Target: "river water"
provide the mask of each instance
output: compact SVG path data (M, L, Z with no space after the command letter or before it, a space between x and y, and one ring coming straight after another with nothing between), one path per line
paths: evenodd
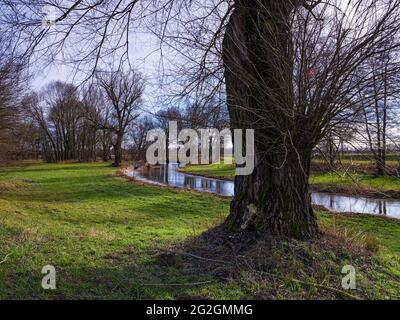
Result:
M234 183L230 181L201 177L188 174L177 171L179 164L170 164L168 165L160 166L149 168L143 168L130 174L137 179L155 184L175 187L180 188L186 188L204 192L208 192L224 196L234 196ZM355 213L380 215L397 218L400 218L400 200L387 200L343 195L313 192L312 195L312 201L314 205L319 205L336 212L350 212Z

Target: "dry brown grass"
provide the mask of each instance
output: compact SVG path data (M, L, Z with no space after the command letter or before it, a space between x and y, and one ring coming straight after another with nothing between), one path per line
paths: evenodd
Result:
M369 298L369 293L363 290L363 284L354 292L346 291L341 288L342 268L349 264L355 266L358 273L363 274L363 283L368 283L369 269L374 267L376 263L373 253L376 248L371 245L370 239L366 236L341 230L327 230L317 239L310 241L299 241L266 236L260 237L250 233L231 234L224 230L224 226L220 226L197 237L191 239L184 244L176 247L172 247L167 251L160 254L158 258L162 266L176 267L176 261L183 261L179 267L182 271L192 275L208 275L218 282L225 283L238 283L250 289L254 299L348 299Z

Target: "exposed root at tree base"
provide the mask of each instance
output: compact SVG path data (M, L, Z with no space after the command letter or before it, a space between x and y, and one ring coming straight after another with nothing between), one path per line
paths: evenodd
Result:
M162 252L157 259L161 266L178 268L190 278L197 279L208 277L216 282L225 284L227 288L237 287L246 292L247 298L260 299L341 299L378 298L370 289L374 281L375 270L382 268L372 252L352 239L346 239L326 232L318 239L307 241L298 241L278 238L266 235L262 237L257 236L253 233L245 232L233 234L227 231L222 225L182 244L171 248L166 252ZM357 290L346 290L342 288L342 268L346 265L351 265L355 267L357 274ZM181 298L195 298L190 296L185 296ZM203 298L208 298L206 294Z

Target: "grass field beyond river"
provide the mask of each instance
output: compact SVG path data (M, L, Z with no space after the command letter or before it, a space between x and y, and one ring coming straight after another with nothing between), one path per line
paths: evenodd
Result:
M142 185L116 177L115 170L106 164L54 164L26 163L18 167L0 168L0 299L63 299L170 299L193 298L228 299L307 299L400 298L400 222L393 220L369 216L334 215L323 212L318 213L319 223L325 235L315 241L301 242L263 237L247 237L228 244L227 237L222 228L218 228L229 212L229 201L211 195ZM341 286L341 271L344 265L353 265L357 271L357 290L344 291ZM42 277L41 270L44 265L54 265L57 271L57 290L46 291L41 288Z
M388 197L400 198L400 178L396 177L379 177L369 173L359 172L342 172L313 172L310 178L310 183L314 189L322 191L355 194L367 194L381 196L386 193ZM181 170L184 172L201 175L203 176L220 178L228 180L233 180L235 175L235 165L222 164L200 165L187 166Z

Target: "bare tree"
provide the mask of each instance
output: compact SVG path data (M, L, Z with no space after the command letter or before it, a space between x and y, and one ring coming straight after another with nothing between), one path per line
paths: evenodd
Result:
M182 123L183 117L182 113L180 109L176 107L170 107L160 111L156 114L156 118L158 121L159 127L163 129L167 137L169 137L170 133L170 128L169 126L170 122L176 122L178 126L178 130L182 128ZM168 164L170 161L170 139L167 139L166 144L166 160Z
M146 161L146 152L148 147L150 143L147 140L147 135L149 131L157 127L156 123L153 118L147 116L137 120L135 124L129 132L129 136L131 139L132 143L130 147L130 150L132 154L132 159L136 161L140 161L141 160Z
M110 115L111 115L104 127L104 129L110 130L115 136L113 143L115 160L114 158L114 166L118 167L121 165L123 156L122 149L123 141L129 127L138 116L138 109L142 101L142 97L144 89L144 82L141 75L135 71L131 70L128 74L121 71L105 72L99 72L96 76L97 82L104 91L107 103L109 104Z
M25 96L21 104L21 108L25 114L35 122L38 129L38 133L40 141L42 151L45 159L49 162L56 162L60 160L59 157L57 145L53 135L48 125L45 111L43 105L40 104L40 99L38 94L32 92L32 94Z
M50 84L39 94L34 93L25 97L21 107L23 111L27 116L34 121L39 133L39 139L45 158L49 162L70 161L70 160L90 162L96 160L96 147L97 143L96 130L92 122L88 120L88 116L96 113L96 109L82 101L78 89L73 85L60 82L55 82Z
M111 161L112 137L112 133L110 129L111 115L111 110L106 104L104 95L101 89L96 83L82 87L81 93L85 110L85 119L90 122L91 126L95 129L96 135L96 144L100 150L102 160L105 162Z
M323 161L328 164L330 169L332 170L339 164L344 169L342 159L345 154L346 149L348 144L352 144L352 142L356 141L356 137L358 133L359 121L359 115L356 114L354 117L350 118L346 121L342 122L335 127L330 130L320 142L317 146L317 152L318 156L322 156Z
M63 161L77 159L77 134L78 124L82 118L82 107L80 99L79 101L78 91L76 87L72 85L60 82L56 82L49 85L42 93L42 95L47 105L48 115L48 119L54 129L53 133L56 144L57 156L58 159Z
M194 101L187 101L183 117L184 122L184 126L194 129L207 128L215 128L219 130L229 127L229 117L225 99L221 101L222 100L214 98L208 100L202 99L198 99Z
M398 47L400 0L357 0L351 1L329 0L241 0L223 1L211 0L207 2L170 0L150 1L65 1L62 6L56 1L45 1L56 9L55 27L39 31L35 30L36 11L41 9L40 5L26 6L25 1L1 1L7 8L4 23L10 23L12 32L19 32L20 38L30 44L27 51L46 52L52 58L64 48L73 46L83 48L82 43L86 41L89 45L89 50L75 50L74 60L79 66L91 64L92 74L105 57L119 56L122 64L129 58L129 39L133 29L144 19L150 20L149 26L165 45L179 52L184 62L180 71L188 71L184 76L187 80L183 93L204 92L214 86L213 92L220 92L221 87L226 86L227 101L232 129L255 128L256 169L252 175L236 177L235 194L227 224L231 230L253 230L302 239L313 237L319 233L310 198L308 182L312 150L332 128L352 117L362 106L363 97L358 94L360 88L371 86L372 74L360 72L365 61ZM52 44L45 47L43 39L49 40ZM384 46L390 39L392 45Z
M387 7L378 9L379 1L360 1L344 5L337 1L322 2L288 1L257 1L255 5L250 6L243 0L232 15L225 37L225 69L232 126L241 128L252 127L256 129L256 171L250 176L236 178L236 194L228 224L235 229L248 227L303 239L317 235L318 231L309 195L309 178L312 150L332 127L354 115L360 105L357 94L357 85L364 87L370 84L371 74L361 77L360 73L363 62L371 56L379 55L390 48L383 49L382 44L399 31L399 25L396 18L399 8L399 1L384 1Z
M400 67L400 61L398 61L398 52L391 52L389 51L377 57L373 57L367 61L365 68L373 75L370 87L366 88L361 94L369 98L363 104L363 115L365 126L365 135L371 153L376 164L376 173L379 175L384 175L388 173L386 165L386 157L389 144L390 132L391 127L395 124L395 119L398 115L398 109L400 89L399 77Z
M14 52L10 48L11 45L10 40L0 35L0 160L12 158L13 159L20 158L24 154L23 147L26 147L26 143L30 138L34 136L33 132L24 139L23 134L28 132L30 128L30 124L25 122L23 117L19 111L19 106L23 92L23 86L28 78L25 70L23 60Z

